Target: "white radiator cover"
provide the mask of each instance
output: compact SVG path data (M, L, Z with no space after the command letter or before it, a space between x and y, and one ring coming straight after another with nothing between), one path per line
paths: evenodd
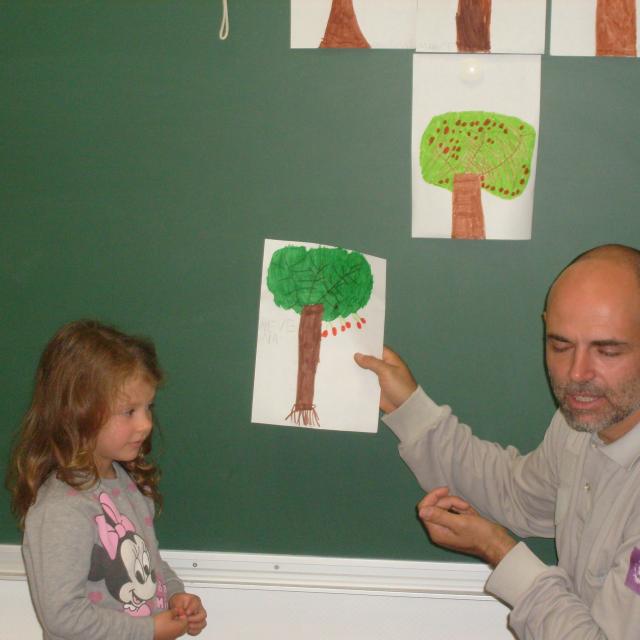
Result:
M188 591L198 594L208 610L208 626L199 637L203 640L233 640L237 639L282 640L292 638L300 640L467 640L514 640L507 628L508 608L482 591L490 570L483 564L427 562L166 550L161 554L184 581ZM0 640L35 640L43 637L31 604L19 545L0 545L0 620Z

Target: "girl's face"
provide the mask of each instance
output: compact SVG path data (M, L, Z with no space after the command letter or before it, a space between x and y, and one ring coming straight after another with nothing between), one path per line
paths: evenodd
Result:
M127 462L135 459L144 441L152 430L152 410L156 387L140 376L134 376L126 383L110 417L100 430L98 434L93 455L98 472L101 477L115 477L115 472L112 466L113 461Z

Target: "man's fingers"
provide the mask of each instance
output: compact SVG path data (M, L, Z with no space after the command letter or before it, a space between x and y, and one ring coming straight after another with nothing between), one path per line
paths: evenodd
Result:
M418 512L419 512L423 509L436 506L440 500L444 499L448 495L449 491L447 487L439 487L434 489L424 496L417 506Z
M355 353L354 358L355 362L362 368L370 370L374 373L379 376L382 372L388 365L382 360L373 356L359 353Z
M439 501L436 506L450 511L452 510L458 512L469 512L473 511L471 506L468 502L457 496L447 496Z
M384 345L382 357L381 359L367 354L357 353L354 356L356 363L363 368L368 369L379 375L386 369L390 367L399 367L407 369L407 367L403 360L391 349Z
M421 519L428 528L432 525L443 527L451 531L455 530L458 524L460 524L460 515L438 507L426 507L421 513Z
M402 366L406 367L406 365L399 355L394 352L393 350L384 345L382 357L383 361L391 365L396 366Z

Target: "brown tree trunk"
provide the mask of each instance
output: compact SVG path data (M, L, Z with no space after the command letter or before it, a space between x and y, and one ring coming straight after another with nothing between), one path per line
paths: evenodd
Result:
M484 219L481 198L481 176L477 174L455 174L452 201L452 238L461 239L485 239Z
M353 7L352 0L333 0L330 14L324 36L320 44L320 48L370 48L370 46L360 29Z
M313 403L316 371L319 360L322 318L324 309L322 304L316 304L303 307L300 318L298 337L298 366L296 399L295 403L286 419L292 419L296 424L313 425L319 425L319 419Z
M596 11L596 56L637 56L636 31L636 0L598 0Z
M491 11L492 5L491 0L459 0L456 16L457 36L457 46L459 52L489 52L491 47L490 42Z

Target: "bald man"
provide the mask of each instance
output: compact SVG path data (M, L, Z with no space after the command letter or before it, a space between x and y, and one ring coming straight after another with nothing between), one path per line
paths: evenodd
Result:
M521 640L640 639L640 378L640 251L620 245L603 245L581 255L560 274L549 291L545 312L546 356L547 371L559 406L540 446L528 455L478 439L444 406L437 406L416 383L409 369L397 355L386 347L382 359L356 354L357 364L376 373L380 381L382 418L400 439L399 452L427 493L418 506L419 515L435 544L477 556L494 568L485 588L512 607L508 624ZM530 536L555 537L559 561L557 566L546 566L523 542L516 543L508 529L523 538Z

